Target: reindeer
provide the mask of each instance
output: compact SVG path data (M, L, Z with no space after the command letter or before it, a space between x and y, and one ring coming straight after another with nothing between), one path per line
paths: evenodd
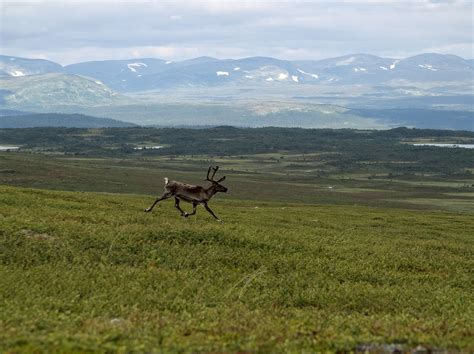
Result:
M171 181L165 178L165 191L163 195L155 200L153 204L149 208L145 209L145 212L151 212L155 205L160 201L174 197L175 199L175 206L180 212L182 217L188 217L196 214L196 208L198 204L202 204L205 208L217 221L221 222L221 221L208 206L208 201L218 192L222 192L226 193L228 189L219 183L225 180L225 176L216 181L213 179L219 167L217 166L214 168L210 166L207 173L206 181L211 182L211 186L206 188L201 186L187 184L176 181ZM193 211L190 213L184 212L180 207L180 201L182 200L193 204ZM210 176L211 170L212 168L212 176Z

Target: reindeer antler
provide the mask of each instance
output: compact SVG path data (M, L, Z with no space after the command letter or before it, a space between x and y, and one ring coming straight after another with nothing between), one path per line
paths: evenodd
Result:
M214 177L219 168L219 166L217 166L214 168L211 166L210 166L207 173L207 177L206 180L210 181L214 181ZM212 175L209 179L209 175L212 168L213 172Z

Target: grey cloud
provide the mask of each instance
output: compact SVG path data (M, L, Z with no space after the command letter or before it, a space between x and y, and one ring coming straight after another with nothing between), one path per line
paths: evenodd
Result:
M127 57L134 53L163 54L168 55L167 59L184 59L191 55L215 55L223 57L261 55L268 55L291 59L309 59L323 56L345 54L353 52L366 52L388 55L398 53L416 54L428 48L451 48L457 55L468 56L472 50L472 4L467 1L426 0L414 1L321 1L317 2L287 1L266 2L262 1L234 1L170 2L154 1L116 2L103 0L99 2L58 1L6 2L2 8L2 53L13 55L28 55L40 53L50 59L61 61L100 59L108 59L114 56ZM94 58L84 57L92 54Z

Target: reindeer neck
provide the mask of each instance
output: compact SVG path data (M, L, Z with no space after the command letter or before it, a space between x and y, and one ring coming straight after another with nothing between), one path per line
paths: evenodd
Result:
M213 183L212 185L207 188L205 188L205 191L208 196L208 199L211 199L217 192L215 187Z

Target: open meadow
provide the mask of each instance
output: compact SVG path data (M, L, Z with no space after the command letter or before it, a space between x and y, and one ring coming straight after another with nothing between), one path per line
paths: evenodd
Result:
M142 210L151 200L146 196L51 191L10 187L0 187L1 281L0 341L2 351L171 351L175 352L218 351L351 351L365 344L398 344L405 348L423 347L467 351L473 350L474 303L472 298L473 238L474 221L472 215L353 206L302 205L245 201L213 201L214 210L225 222L219 225L201 208L195 218L182 219L169 201L149 215Z
M474 302L473 298L474 240L473 150L408 147L406 143L382 141L390 147L385 151L377 142L358 145L353 137L338 145L333 141L315 148L278 148L249 153L245 140L228 153L165 153L158 151L93 150L82 143L63 145L73 150L34 145L44 131L24 132L30 143L22 152L0 152L0 352L293 352L410 351L419 346L431 351L468 352L474 351ZM194 217L182 218L169 199L149 213L143 212L162 191L164 177L204 185L205 172L210 164L220 166L230 192L216 195L209 205L224 222L218 223L200 205ZM70 139L100 135L105 132L71 130L65 135ZM11 136L0 142L25 146ZM122 141L131 140L127 130L119 130ZM187 212L192 206L181 204Z

